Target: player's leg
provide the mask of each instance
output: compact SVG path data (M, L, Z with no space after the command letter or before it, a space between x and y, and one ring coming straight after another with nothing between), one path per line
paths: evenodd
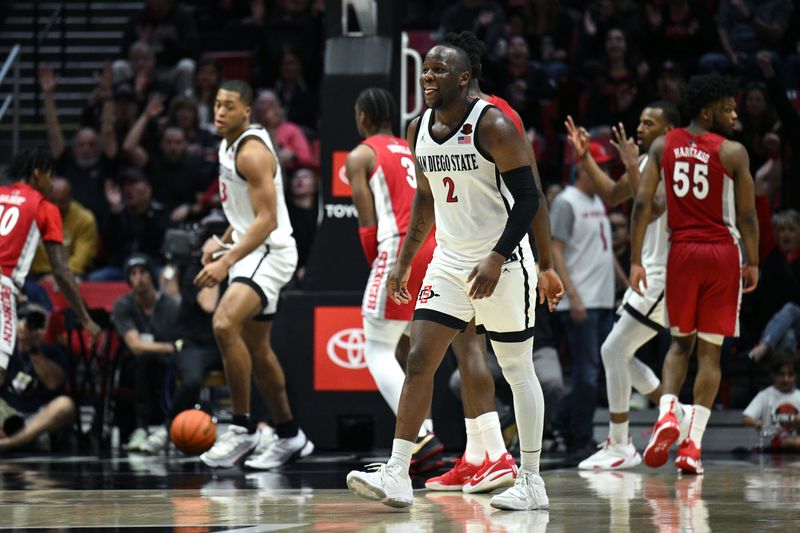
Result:
M253 318L265 306L261 296L254 287L246 283L234 282L228 288L222 297L212 318L212 326L223 361L223 366L231 398L233 414L233 421L226 432L219 436L213 447L201 455L201 459L207 466L225 468L232 467L240 461L257 446L259 437L256 428L256 423L249 417L252 368L252 360L247 346L242 336L242 331L245 323Z
M428 320L414 320L412 324L411 337L411 348L408 359L404 384L400 399L391 456L387 464L377 466L370 472L351 471L347 477L347 484L351 491L364 498L381 502L393 507L406 507L413 504L413 494L408 473L415 448L419 429L431 405L433 386L433 377L444 356L448 346L460 328L448 326ZM466 327L465 321L460 327Z
M272 469L312 453L314 446L299 426L294 418L287 395L285 374L271 344L272 321L260 317L245 324L242 335L252 357L253 375L260 394L267 404L272 420L276 438L270 445L257 455L252 456L245 461L245 467L262 470Z
M623 310L622 314L601 347L601 356L605 369L607 393L610 415L609 436L602 448L579 464L580 469L614 469L631 468L641 462L641 457L630 441L629 432L629 415L633 360L645 366L634 357L635 352L658 333L653 325L643 322L648 319L642 315L643 320L627 310ZM638 384L650 377L637 365L635 369ZM653 372L649 371L657 386L658 382ZM648 388L644 393L651 392L653 388Z
M491 297L474 301L476 312L476 322L484 326L503 374L512 391L515 412L520 444L521 467L512 487L492 498L491 505L496 508L512 510L546 509L549 505L544 483L539 473L544 423L544 395L534 368L533 357L533 331L535 320L536 283L535 266L515 264L505 268ZM504 470L487 471L487 477L500 475ZM504 463L502 469L513 470L513 464Z
M396 350L408 323L407 321L378 319L364 316L363 322L365 337L365 348L364 353L367 366L382 396L392 410L396 415L404 378L404 372L396 358Z
M721 375L720 362L721 346L725 336L738 336L738 313L741 301L741 258L738 246L730 245L705 245L698 257L699 267L708 274L698 302L697 335L697 344L696 348L698 367L694 388L694 405L690 407L688 437L680 443L675 464L682 472L692 474L702 474L703 468L700 459L702 440L706 425L711 413L711 408L718 392Z
M649 442L642 457L648 466L657 467L665 464L669 456L669 449L680 437L680 425L678 419L679 408L678 395L685 380L688 369L689 359L694 352L698 320L699 291L703 283L703 276L697 271L702 269L695 263L700 254L695 243L672 243L668 257L665 294L668 319L672 336L672 342L664 361L662 369L662 394L659 400L659 415Z
M249 414L250 389L252 372L252 359L242 334L245 323L251 320L264 307L261 297L250 285L242 283L231 283L219 302L212 319L213 330L222 356L226 378L230 391L234 420Z
M502 462L514 464L513 458L507 453L494 400L494 378L486 360L486 337L476 332L474 319L466 329L455 337L451 345L456 358L461 380L460 390L465 419L467 442L464 454L449 472L426 481L426 487L435 490L462 490L469 493L487 491L504 484L498 477L490 473L480 476L476 476L485 466L487 471L502 469ZM505 484L512 483L516 469L508 469L508 475L500 474L508 479Z
M643 456L644 461L648 466L657 467L665 464L669 456L669 449L678 439L680 435L680 425L677 412L681 407L678 400L678 395L685 379L688 369L689 359L695 350L696 334L680 336L673 330L673 340L665 358L662 370L662 387L663 393L659 401L659 415L649 442Z

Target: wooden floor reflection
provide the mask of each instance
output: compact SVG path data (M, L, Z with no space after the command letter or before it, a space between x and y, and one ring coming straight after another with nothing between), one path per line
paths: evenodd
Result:
M681 531L797 531L800 526L800 458L796 457L755 457L741 461L726 457L707 460L705 477L679 477L671 469L594 473L565 468L543 472L552 504L549 512L501 512L489 507L489 496L415 491L415 504L410 511L401 511L358 499L342 488L326 488L344 485L342 462L314 462L279 473L248 473L234 471L211 475L192 463L158 466L165 459L151 458L148 469L130 470L123 462L101 462L88 470L81 461L46 464L39 462L3 463L0 467L0 528L28 529L156 531L206 532L217 531L254 531L458 532ZM106 488L128 484L132 488Z

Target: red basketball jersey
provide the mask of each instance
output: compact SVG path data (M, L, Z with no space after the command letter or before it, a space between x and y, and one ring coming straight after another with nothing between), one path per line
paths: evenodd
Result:
M377 238L379 242L396 235L405 235L410 215L410 211L417 185L416 180L415 165L406 140L389 135L374 135L364 140L362 143L372 148L376 157L376 162L372 173L369 177L369 185L373 195L378 224Z
M715 133L708 133L698 136L693 135L681 127L667 132L661 166L667 194L667 220L670 231L670 242L715 242L737 244L739 236L735 223L736 216L733 178L728 176L720 158L720 148L725 139Z
M505 115L512 120L520 134L524 137L525 135L521 121L519 116L506 100L496 95L489 95L491 96L485 100L495 106Z
M0 273L11 278L20 288L26 277L40 239L44 241L63 243L62 220L58 208L44 197L39 191L24 183L18 183L0 187Z

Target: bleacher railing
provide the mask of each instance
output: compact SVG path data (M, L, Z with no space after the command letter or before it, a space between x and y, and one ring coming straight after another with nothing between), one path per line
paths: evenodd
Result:
M21 46L17 44L12 48L8 57L0 70L0 88L3 85L10 72L11 93L7 95L0 106L0 121L1 123L9 107L13 105L12 110L12 153L17 153L19 146L20 120L20 64Z

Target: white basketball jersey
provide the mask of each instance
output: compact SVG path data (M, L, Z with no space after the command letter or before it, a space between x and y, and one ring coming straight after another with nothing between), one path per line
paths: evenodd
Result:
M292 233L292 229L285 202L281 169L276 152L267 132L263 127L256 125L250 125L230 146L224 138L219 149L220 172L219 179L220 197L224 212L229 223L233 228L233 241L237 243L240 237L254 221L255 215L251 202L246 178L238 173L235 162L236 155L239 147L244 140L250 137L257 137L272 153L276 162L276 172L274 178L276 197L276 214L277 226L258 249L264 250L268 247L273 248L294 247L295 243Z
M648 275L665 272L669 247L666 211L660 216L654 220L647 226L642 249L642 265ZM639 171L642 173L648 161L648 155L644 155L639 164Z
M514 200L490 156L482 153L478 145L478 124L483 113L495 106L476 98L469 106L462 122L443 138L435 139L432 133L434 110L428 108L418 123L415 146L415 156L429 182L434 200L437 247L433 259L458 268L471 268L491 252L503 232ZM528 262L534 260L527 234L516 248L510 260Z

